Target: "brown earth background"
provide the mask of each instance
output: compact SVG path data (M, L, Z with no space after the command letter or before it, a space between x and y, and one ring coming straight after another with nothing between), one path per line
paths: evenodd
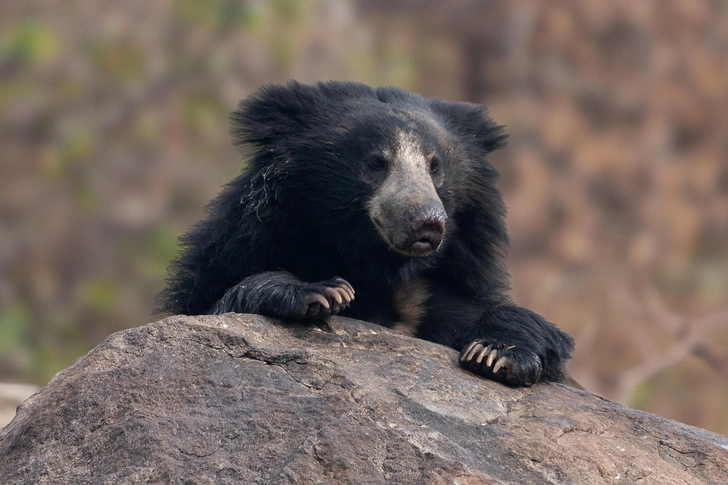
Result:
M513 243L509 258L516 302L534 309L576 337L577 350L569 371L589 390L632 406L728 435L728 71L728 0L601 1L593 0L440 1L314 0L226 1L6 1L0 4L0 382L42 384L114 331L150 322L153 296L162 288L167 264L176 252L176 237L203 215L203 205L240 170L239 156L229 143L227 115L239 100L261 84L294 78L306 82L334 79L404 87L424 95L486 104L511 135L510 146L493 157L509 209L508 223Z

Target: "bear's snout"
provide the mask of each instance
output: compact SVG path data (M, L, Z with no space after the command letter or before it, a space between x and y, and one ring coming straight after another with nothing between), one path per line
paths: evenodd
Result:
M442 242L446 228L447 216L442 206L439 202L431 201L431 202L413 211L410 216L410 232L405 244L408 251L413 255L418 256L425 255L433 251L437 250Z
M418 203L411 198L403 201L401 197L388 199L385 204L372 204L370 215L371 219L386 243L393 250L405 256L412 257L425 256L437 250L441 245L445 234L448 215L439 199L428 198ZM381 198L374 201L380 202Z

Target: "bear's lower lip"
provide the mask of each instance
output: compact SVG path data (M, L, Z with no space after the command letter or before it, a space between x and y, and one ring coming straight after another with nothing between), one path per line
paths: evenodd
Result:
M405 250L409 253L414 256L423 256L433 252L436 248L428 241L416 241L410 246Z
M415 242L412 246L412 249L416 251L417 252L430 252L434 250L434 249L431 243L427 242L423 242L417 241L419 242Z

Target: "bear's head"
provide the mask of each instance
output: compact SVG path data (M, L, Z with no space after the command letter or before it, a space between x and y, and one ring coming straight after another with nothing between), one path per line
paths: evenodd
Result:
M315 226L321 239L335 226L351 227L356 234L337 238L336 245L340 251L350 251L361 244L386 245L387 249L405 258L428 256L445 246L450 233L457 228L460 209L473 206L501 213L501 207L483 208L483 204L501 201L499 195L486 201L482 200L484 186L495 194L497 173L484 157L502 145L506 137L502 129L491 120L482 106L428 99L398 88L387 87L374 89L361 84L332 82L309 85L291 82L286 85L268 85L242 101L232 116L234 141L249 153L247 171L251 176L252 203L256 204L256 216L263 222L277 204L284 204L288 213L295 213L299 223ZM468 210L471 217L484 211Z

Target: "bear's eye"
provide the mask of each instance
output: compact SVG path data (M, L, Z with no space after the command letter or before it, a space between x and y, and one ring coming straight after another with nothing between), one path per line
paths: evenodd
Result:
M380 171L386 169L388 164L387 160L379 156L375 156L368 159L367 164L369 168L375 171Z
M433 157L430 162L430 172L432 173L436 173L439 171L440 167L440 161L438 157Z

